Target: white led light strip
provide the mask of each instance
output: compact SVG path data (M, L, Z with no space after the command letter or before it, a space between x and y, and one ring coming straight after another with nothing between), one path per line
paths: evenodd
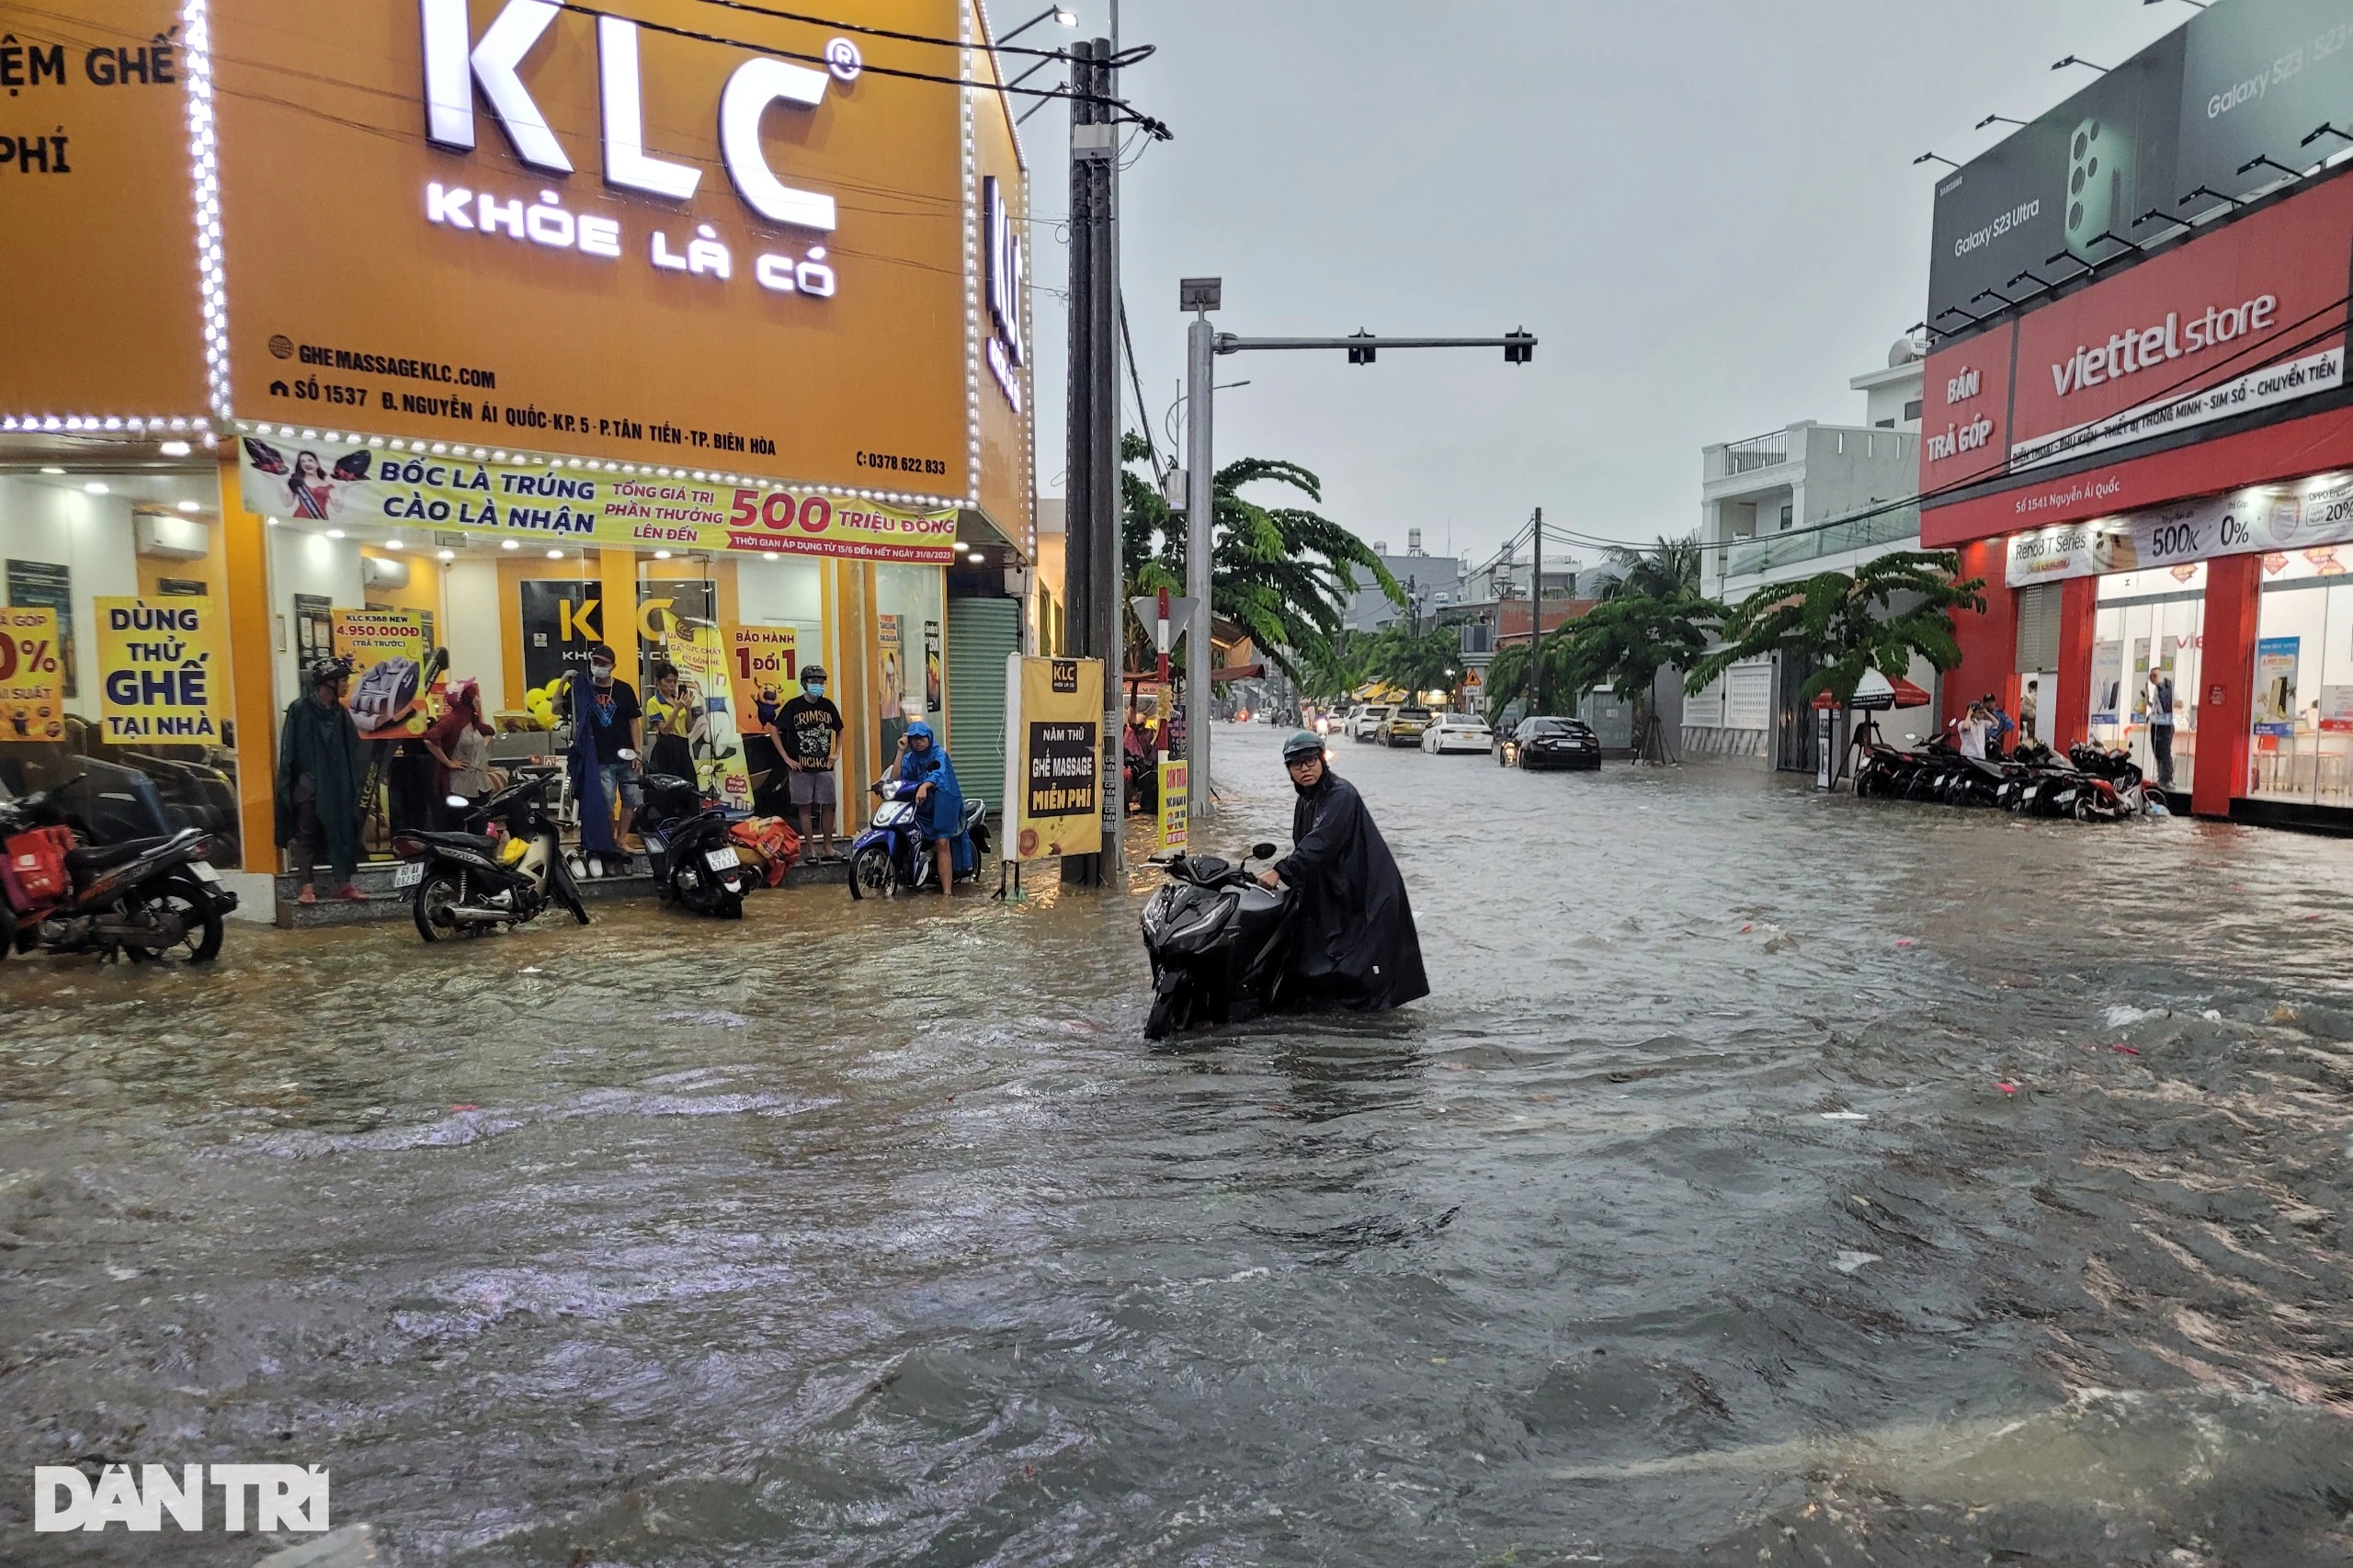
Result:
M61 415L0 415L0 433L130 433L139 435L167 432L201 435L210 439L211 421L204 416Z
M184 8L187 94L198 258L209 398L215 418L230 419L232 409L217 141L209 0L187 0Z
M976 169L974 90L971 85L975 71L972 4L960 6L961 71L965 85L959 87L961 125L961 173L964 212L964 257L966 323L968 458L966 506L978 508L982 450L980 410L981 341L980 233L981 222Z

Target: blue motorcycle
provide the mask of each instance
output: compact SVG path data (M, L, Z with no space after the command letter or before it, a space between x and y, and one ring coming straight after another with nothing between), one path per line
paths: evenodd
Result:
M916 784L891 778L871 787L881 800L869 828L855 839L849 859L849 888L854 900L916 891L938 881L933 841L924 831L923 814L915 802ZM972 849L971 869L957 871L958 881L977 881L988 855L989 837L985 823L985 802L976 797L966 798L962 823Z

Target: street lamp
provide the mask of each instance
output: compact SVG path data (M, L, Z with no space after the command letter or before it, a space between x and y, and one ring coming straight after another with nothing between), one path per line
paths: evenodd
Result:
M1961 166L1953 160L1930 151L1923 153L1911 161L1915 166L1932 161L1942 163L1957 169Z
M1981 130L1997 122L2022 127L2027 126L2027 122L1995 113L1991 113L1976 123L1974 129Z
M2071 54L2054 62L2051 69L2055 72L2072 65L2081 65L2104 74L2109 73L2111 68L2102 66L2075 55Z
M1029 28L1051 18L1063 28L1074 28L1079 20L1074 13L1065 6L1051 6L995 40L995 45L1002 46Z

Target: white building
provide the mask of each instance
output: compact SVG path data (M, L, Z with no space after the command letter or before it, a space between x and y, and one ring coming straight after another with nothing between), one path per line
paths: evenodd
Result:
M1703 593L1733 605L1757 591L1828 571L1848 571L1879 555L1920 548L1917 484L1924 353L1908 336L1891 348L1886 367L1851 379L1850 385L1865 396L1865 422L1853 426L1802 421L1762 436L1703 448L1700 528ZM1770 658L1741 663L1684 703L1681 735L1686 756L1728 758L1761 767L1814 768L1814 723L1796 693L1812 670ZM1911 679L1933 692L1935 671L1916 659Z

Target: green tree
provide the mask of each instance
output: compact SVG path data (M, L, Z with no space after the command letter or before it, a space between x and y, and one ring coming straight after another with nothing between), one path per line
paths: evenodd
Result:
M1430 690L1451 690L1461 667L1460 633L1451 626L1430 629L1416 634L1407 621L1398 621L1374 636L1366 650L1363 666L1366 676L1415 695Z
M1826 691L1847 702L1866 670L1874 669L1892 679L1904 676L1915 653L1942 672L1957 667L1961 655L1951 617L1959 611L1984 611L1984 580L1955 581L1960 561L1952 551L1904 551L1876 558L1850 574L1834 571L1758 592L1730 611L1722 630L1725 642L1689 671L1686 689L1695 694L1735 663L1770 653L1803 660L1817 666L1798 692L1802 701Z
M1700 590L1702 550L1695 534L1672 540L1661 535L1651 547L1610 546L1605 555L1619 574L1604 582L1599 597L1605 600L1623 596L1640 596L1664 601L1697 597Z
M1687 668L1703 657L1725 613L1721 606L1692 594L1663 597L1636 593L1613 596L1563 630L1547 650L1547 687L1575 697L1600 687L1634 705L1638 737L1646 733L1655 680L1663 668Z
M1500 722L1507 707L1528 698L1530 650L1529 644L1518 642L1496 651L1485 671L1486 715L1491 722Z
M1402 608L1405 602L1403 589L1367 544L1345 528L1304 507L1264 506L1240 493L1260 483L1284 485L1320 504L1321 482L1312 472L1289 461L1247 458L1219 468L1212 482L1211 614L1246 632L1260 653L1298 683L1311 668L1332 673L1341 666L1339 642L1347 605L1361 587L1375 585ZM1184 592L1187 561L1187 519L1172 508L1151 482L1131 468L1122 468L1122 556L1129 577L1125 597L1140 597L1165 586L1174 594ZM1121 459L1130 465L1149 457L1143 437L1131 431L1122 440ZM1142 637L1131 621L1131 640Z

